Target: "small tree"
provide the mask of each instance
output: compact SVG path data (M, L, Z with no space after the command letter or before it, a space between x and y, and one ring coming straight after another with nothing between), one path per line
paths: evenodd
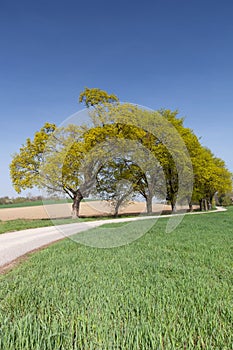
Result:
M133 188L133 184L128 180L126 172L127 166L127 162L124 158L120 157L112 157L112 159L103 164L100 168L97 174L97 182L96 189L101 198L105 200L109 201L114 208L114 216L118 217L120 207L126 205L129 201L133 199L134 195Z

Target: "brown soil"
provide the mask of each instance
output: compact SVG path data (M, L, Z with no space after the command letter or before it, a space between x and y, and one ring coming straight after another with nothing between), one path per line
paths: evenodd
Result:
M67 218L71 217L71 206L70 202L65 204L56 204L40 206L25 207L15 208L8 208L0 209L0 220L5 221L9 220L22 219L30 219L63 218ZM113 211L111 206L109 203L102 201L91 201L87 202L81 202L80 216L95 216L112 215ZM133 202L128 205L124 208L120 210L119 214L128 213L126 214L131 214L146 213L146 208L145 203L137 202ZM159 215L163 211L170 211L170 206L159 204L154 204L153 209L154 213Z

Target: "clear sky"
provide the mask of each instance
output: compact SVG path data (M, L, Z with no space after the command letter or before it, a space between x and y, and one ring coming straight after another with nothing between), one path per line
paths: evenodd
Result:
M185 117L185 126L192 128L197 136L201 136L202 144L210 148L215 155L225 160L229 170L233 171L233 136L233 0L185 0L105 1L101 0L79 1L52 1L19 1L0 1L0 113L1 117L0 140L0 196L14 196L18 195L12 188L8 169L12 154L47 121L59 124L69 116L82 108L77 102L78 96L85 86L101 88L117 95L120 100L140 104L154 109L167 108L180 110L180 115Z

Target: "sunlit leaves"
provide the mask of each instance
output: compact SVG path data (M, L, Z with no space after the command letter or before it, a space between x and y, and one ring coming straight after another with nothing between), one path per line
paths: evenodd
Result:
M118 97L113 94L109 94L105 91L98 88L91 88L91 89L86 87L83 92L80 93L79 100L80 103L84 103L86 107L96 106L103 103L109 102L109 103L118 101Z
M178 117L178 112L164 109L158 112L144 109L132 104L120 104L117 97L102 90L85 88L78 99L88 107L95 106L89 111L91 124L90 128L71 124L65 127L56 128L54 124L47 123L35 134L33 139L28 138L17 154L14 155L10 167L12 181L16 191L36 186L46 188L52 192L64 192L74 199L80 193L84 196L90 195L98 179L98 189L101 194L105 193L108 198L113 199L121 197L125 200L134 196L138 192L147 200L155 195L166 197L174 207L177 200L186 202L197 201L204 198L211 200L216 192L223 193L231 190L231 175L222 160L216 157L208 150L201 145L199 140L191 129L184 127L184 119Z

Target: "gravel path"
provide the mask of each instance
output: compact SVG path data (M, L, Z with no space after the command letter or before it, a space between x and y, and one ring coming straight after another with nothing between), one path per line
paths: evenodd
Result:
M31 229L0 234L0 267L1 269L7 266L20 257L21 257L28 253L54 242L74 234L80 232L102 225L106 223L117 222L125 222L129 221L150 219L154 218L158 218L158 216L143 217L127 218L102 220L71 224L61 225L54 227L54 226ZM218 211L222 211L226 209L223 208L217 208ZM173 215L164 215L161 217L170 217ZM201 214L196 212L188 214ZM209 212L203 212L204 214Z

